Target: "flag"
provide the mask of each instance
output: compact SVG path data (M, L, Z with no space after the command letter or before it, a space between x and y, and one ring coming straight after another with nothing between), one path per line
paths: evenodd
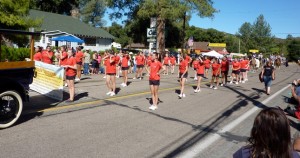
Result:
M193 37L191 36L188 40L188 46L191 47L193 46Z

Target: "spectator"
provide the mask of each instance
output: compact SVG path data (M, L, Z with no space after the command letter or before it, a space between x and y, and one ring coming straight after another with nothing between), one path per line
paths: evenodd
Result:
M284 111L290 115L299 119L300 119L300 79L296 80L298 81L295 80L292 85L291 87L291 91L292 97L290 100L291 104L293 102L297 104L296 108L287 107Z
M89 75L90 74L89 71L89 65L91 61L90 60L91 58L89 49L88 51L87 49L84 53L84 75Z
M291 137L289 122L283 111L277 108L268 108L263 110L256 116L251 132L250 138L248 139L249 145L243 147L237 151L233 154L233 158L299 158L299 154L292 150Z
M267 60L266 64L262 70L261 79L262 77L265 85L265 90L267 95L270 95L270 89L272 82L272 80L275 80L275 72L274 68L269 60L268 62Z

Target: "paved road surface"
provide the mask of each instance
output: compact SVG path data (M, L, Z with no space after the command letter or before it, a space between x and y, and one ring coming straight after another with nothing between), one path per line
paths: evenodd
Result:
M193 92L194 81L189 78L186 90L187 97L183 99L178 99L178 83L174 75L164 76L162 78L159 96L161 102L157 111L148 111L150 94L147 80L131 80L129 87L119 89L118 95L112 98L106 96L106 89L104 80L99 76L89 76L76 85L77 101L70 105L63 102L57 102L31 92L31 102L25 106L25 111L20 120L15 126L0 131L0 149L1 157L17 158L38 157L113 157L129 157L184 157L194 147L212 134L216 133L225 126L229 124L254 107L280 106L284 108L287 104L283 102L284 96L289 96L289 89L285 90L272 100L263 105L261 103L269 97L262 92L263 85L258 82L257 73L249 73L249 80L246 84L232 85L221 87L217 90L209 89L204 82L202 92L198 93ZM232 153L245 144L255 116L257 111L239 125L224 134L216 141L202 151L193 151L196 157L212 158L231 157ZM285 87L294 79L299 78L300 66L293 65L276 71L276 79L272 87L273 94ZM298 120L291 119L293 131L298 127Z

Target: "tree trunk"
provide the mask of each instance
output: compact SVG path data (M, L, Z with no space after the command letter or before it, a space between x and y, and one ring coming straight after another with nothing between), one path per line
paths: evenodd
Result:
M157 50L160 55L160 57L164 54L165 50L165 19L163 19L159 16L157 20L158 25L157 30Z

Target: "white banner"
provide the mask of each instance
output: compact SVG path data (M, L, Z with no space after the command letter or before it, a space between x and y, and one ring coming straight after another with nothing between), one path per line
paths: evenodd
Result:
M61 101L63 100L63 84L64 68L49 64L44 63L39 61L35 61L35 67L36 77L34 77L33 82L30 86L30 90L31 89L39 93L47 96L56 100Z

